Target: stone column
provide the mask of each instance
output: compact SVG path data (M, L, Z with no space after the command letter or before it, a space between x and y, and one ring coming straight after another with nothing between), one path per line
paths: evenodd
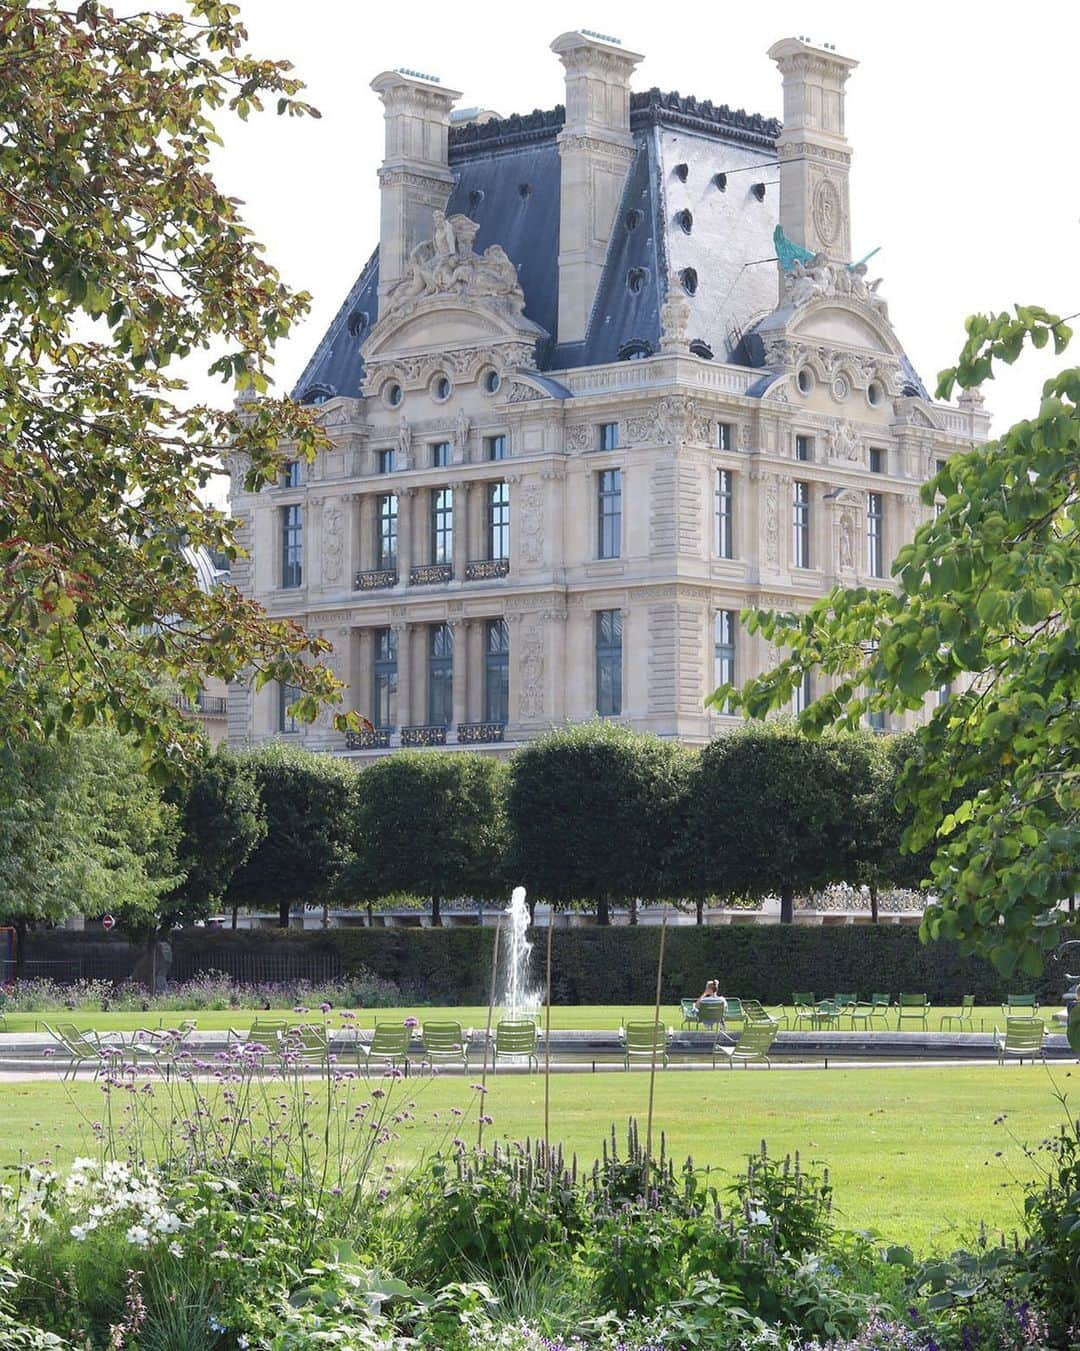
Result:
M412 627L410 631L411 655L411 674L410 697L411 725L423 725L427 723L427 658L428 626L421 624Z
M350 704L352 709L374 722L373 694L374 628L364 627L353 631L357 653L357 658L353 666L354 679L350 681Z
M489 542L487 538L486 512L488 490L489 486L487 482L476 482L469 485L471 489L469 496L468 507L470 561L476 561L487 559L489 552Z
M413 519L416 509L416 488L403 488L398 493L398 568L401 585L408 585L410 569L416 559L413 550Z
M411 529L412 552L411 559L413 566L422 566L431 563L431 513L432 489L413 489Z
M469 508L472 484L468 482L459 482L453 486L453 578L460 582L465 580L466 564L469 560L472 536L469 527ZM455 672L457 665L456 650L455 652Z
M467 624L466 654L467 664L467 688L466 693L467 721L478 722L484 718L483 702L484 694L483 663L483 649L486 627L485 620L474 620ZM457 649L455 644L455 662Z
M510 741L516 738L516 725L520 722L519 706L520 700L522 648L522 616L518 613L507 615L509 642L508 695L508 723L506 735Z
M412 629L402 621L393 626L397 645L397 667L398 687L397 698L399 727L411 725L411 701L412 679L411 643Z
M458 724L467 721L468 665L468 643L470 631L477 625L466 619L449 620L449 625L453 638L452 691L452 715L453 733L456 738Z

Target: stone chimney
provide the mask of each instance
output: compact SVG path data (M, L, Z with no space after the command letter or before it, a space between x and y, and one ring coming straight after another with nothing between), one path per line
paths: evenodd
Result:
M851 260L849 177L851 152L844 134L844 89L849 73L859 64L826 47L817 47L800 38L786 38L774 44L767 52L782 72L784 109L782 133L777 147L780 160L780 223L787 237L800 246L846 263Z
M403 274L410 253L416 244L431 237L433 212L446 206L453 180L448 165L448 130L451 111L461 92L445 89L432 77L401 70L383 72L372 81L371 88L379 94L385 109L385 157L379 172L381 199L379 272L379 300Z
M643 57L622 48L616 40L584 32L567 32L555 39L550 48L560 57L566 72L566 123L558 139L561 164L561 206L560 213L558 342L583 341L634 149L630 129L630 76Z

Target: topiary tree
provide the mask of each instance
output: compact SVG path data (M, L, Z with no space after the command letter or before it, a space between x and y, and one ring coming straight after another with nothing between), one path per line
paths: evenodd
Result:
M637 734L617 725L596 721L546 735L524 747L511 761L508 806L511 877L525 885L529 893L559 906L591 900L600 925L610 924L610 902L672 895L675 883L670 865L688 753L675 743Z
M242 867L267 834L266 812L260 793L256 772L250 760L221 749L206 753L191 766L186 777L165 789L166 800L174 803L179 813L178 868L184 872L184 880L164 901L170 920L204 918L221 903L237 870ZM236 928L236 907L234 903L232 927Z
M811 740L789 723L751 724L718 738L703 749L688 773L685 826L692 863L685 865L693 891L728 896L780 895L782 923L792 923L794 894L856 877L860 853L860 819L875 789L871 738L859 736L840 736Z
M375 902L399 892L430 898L434 925L441 925L441 900L448 898L475 897L486 899L506 894L505 848L506 840L505 795L506 766L481 754L435 754L418 751L402 751L376 761L360 774L348 834L353 857L341 875L336 892L352 901Z
M349 856L348 834L357 774L347 762L273 743L240 757L254 775L265 814L267 833L229 880L225 898L228 904L249 907L277 905L281 928L287 928L292 905L326 901Z

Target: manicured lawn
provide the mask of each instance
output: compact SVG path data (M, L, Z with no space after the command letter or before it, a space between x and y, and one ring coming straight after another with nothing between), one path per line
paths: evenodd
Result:
M928 1067L913 1068L689 1072L667 1071L656 1076L656 1128L665 1132L671 1154L722 1170L725 1178L764 1137L773 1153L799 1150L804 1160L820 1160L830 1167L839 1221L926 1249L951 1247L981 1219L1010 1231L1018 1222L1022 1196L1016 1179L1031 1174L1020 1145L1039 1143L1061 1119L1048 1072L1040 1067ZM77 1153L95 1153L87 1126L101 1116L102 1092L95 1085L36 1081L0 1085L0 1163L47 1157L62 1165ZM588 1165L614 1121L621 1132L627 1116L636 1114L644 1127L649 1076L642 1072L558 1075L551 1081L553 1134ZM395 1145L395 1158L404 1163L445 1138L450 1107L472 1107L461 1135L475 1139L475 1099L466 1080L446 1078L402 1082L402 1101L416 1101L415 1119ZM535 1076L490 1078L485 1108L495 1118L488 1135L522 1138L543 1133L543 1078ZM1068 1091L1074 1071L1064 1066L1053 1071L1055 1080Z
M178 1026L184 1019L195 1018L201 1031L225 1030L231 1026L244 1030L256 1016L302 1022L322 1019L317 1007L303 1015L287 1009L275 1009L260 1013L250 1010L180 1010L172 1012L57 1011L8 1014L3 1031L37 1031L42 1023L71 1022L81 1029L94 1028L102 1032ZM553 1006L551 1017L553 1029L614 1029L628 1019L650 1019L653 1011L650 1006ZM483 1028L487 1018L487 1007L440 1007L404 1006L394 1009L358 1009L356 1025L369 1030L376 1021L398 1021L410 1015L421 1019L453 1018L466 1027ZM976 1008L967 1029L989 1031L1004 1024L1000 1006ZM941 1030L941 1018L959 1010L943 1007L931 1009L927 1023L931 1031ZM678 1029L683 1021L678 1006L666 1006L660 1010L663 1022ZM340 1011L334 1009L328 1017L332 1025L340 1023ZM887 1029L896 1031L896 1015L890 1014ZM1055 1010L1049 1006L1039 1013L1048 1020ZM844 1018L840 1027L846 1031L851 1024ZM880 1021L874 1023L875 1031L885 1028Z

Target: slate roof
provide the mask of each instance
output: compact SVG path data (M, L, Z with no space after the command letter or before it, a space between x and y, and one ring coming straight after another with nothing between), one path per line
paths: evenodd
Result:
M742 335L776 304L776 279L771 235L779 217L775 142L780 132L779 121L655 89L631 95L631 129L636 147L585 341L572 344L557 343L560 166L556 138L565 120L563 107L450 128L449 161L456 178L446 212L461 212L477 222L476 251L498 242L515 264L525 295L525 314L556 339L537 355L541 371L591 365L658 350L661 310L671 270L695 284L690 335L718 359L751 365ZM336 395L359 396L363 370L358 346L377 317L378 251L366 264L294 388L293 395L304 403Z

